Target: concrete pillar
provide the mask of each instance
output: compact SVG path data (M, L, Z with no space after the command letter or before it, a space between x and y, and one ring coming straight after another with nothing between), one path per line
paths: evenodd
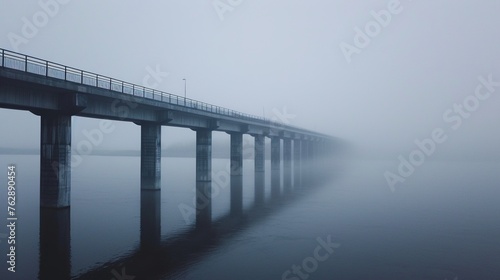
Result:
M41 208L40 211L39 257L40 255L39 266L39 274L38 278L43 280L62 279L71 279L71 250L70 207L60 209L50 208Z
M301 141L301 151L302 155L301 160L301 186L305 186L310 183L309 182L309 168L310 164L309 159L309 141L305 140Z
M281 184L280 179L281 175L280 164L280 141L281 141L279 137L272 137L271 140L271 195L274 199L275 198L279 196L281 191Z
M262 135L255 135L255 146L254 144L255 154L254 162L255 166L255 204L259 204L264 202L265 192L265 137Z
M309 148L308 154L308 158L310 162L314 161L315 157L315 151L314 147L315 149L314 143L315 142L312 141L308 142L308 150Z
M309 147L308 156L308 162L309 160L308 169L308 179L310 184L314 184L315 182L317 170L316 169L316 142L313 140L308 143L308 149Z
M211 168L212 134L212 130L197 130L196 133L196 226L200 228L210 226L211 222L211 212L212 208L211 203L212 198L211 195Z
M292 180L292 143L291 139L284 139L283 142L283 161L284 177L283 182L284 180L284 189L287 193L291 190Z
M240 133L232 133L230 137L230 177L231 175L230 182L231 186L230 195L230 210L231 214L238 215L242 214L243 206L243 141L243 135Z
M294 172L293 170L294 178L294 187L298 187L301 183L301 140L297 139L294 140L293 149L293 160Z
M326 178L327 173L329 173L328 170L328 166L327 162L328 156L329 156L326 148L325 142L322 138L322 140L316 144L318 144L318 152L319 158L318 165L319 171L321 175L321 179Z
M141 190L161 190L161 125L155 124L142 124L141 127Z
M140 223L140 239L141 249L145 250L149 250L157 248L160 244L161 238L161 191L141 190Z
M51 208L62 208L70 206L71 172L71 116L54 114L41 114L41 121L40 164L40 206Z

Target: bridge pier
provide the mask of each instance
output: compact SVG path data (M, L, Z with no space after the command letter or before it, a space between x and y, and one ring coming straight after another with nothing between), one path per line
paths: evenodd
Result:
M243 135L240 133L230 133L230 183L231 187L230 192L230 210L231 214L237 215L241 215L243 210Z
M39 273L38 278L43 280L60 279L71 279L71 240L70 217L70 207L60 209L50 208L40 208L39 247Z
M52 113L43 113L41 117L40 162L40 206L50 208L62 208L70 206L71 172L71 116Z
M201 129L203 130L196 130L196 227L205 227L210 226L211 222L212 199L211 194L211 168L212 134L212 130Z
M161 237L161 191L141 190L140 199L141 199L140 206L140 243L141 249L148 250L155 249L160 245Z
M281 192L281 180L280 159L281 149L280 145L280 141L281 141L279 137L271 137L271 196L274 198L279 197L279 196Z
M327 162L328 152L326 148L325 142L320 140L317 144L318 146L318 164L319 172L321 176L321 180L323 180L326 176L328 172L327 169L328 165Z
M309 141L305 140L301 141L301 155L302 153L301 160L301 183L302 187L305 187L305 185L309 184L310 177L309 170L310 166L309 149Z
M293 148L293 162L294 172L293 170L294 178L294 188L298 187L301 183L301 140L297 139L294 139Z
M148 250L154 249L160 244L161 234L161 125L152 123L142 123L141 126L141 175L140 214L140 243L141 249Z
M290 192L291 190L292 178L292 143L291 139L284 139L283 142L283 161L284 177L283 182L284 180L284 191L286 192Z
M309 183L314 184L314 183L316 179L317 172L316 167L316 149L315 144L316 144L314 140L312 140L308 142L308 160L309 158L308 171L309 177L308 179Z
M265 137L262 135L255 135L254 155L255 179L255 203L260 204L264 202L265 192Z
M157 124L142 124L141 127L141 190L161 190L161 125Z

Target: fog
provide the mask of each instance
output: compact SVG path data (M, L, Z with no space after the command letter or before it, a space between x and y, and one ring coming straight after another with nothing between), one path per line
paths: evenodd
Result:
M143 1L139 2L111 1L1 1L0 16L0 47L81 69L180 95L184 94L183 78L187 80L187 97L251 114L286 121L290 124L346 139L366 155L397 160L398 155L407 155L417 147L415 141L432 137L434 130L441 129L446 139L437 145L435 157L472 158L500 158L498 125L500 100L500 52L499 20L500 2L492 0L474 1L386 1L355 1L349 0L323 1ZM0 109L1 147L38 148L39 118L31 113ZM107 135L99 149L139 149L139 127L132 123L114 122L116 129ZM73 121L74 142L84 137L82 131L98 127L98 120L75 117ZM194 134L188 130L163 128L163 136L172 141L194 141Z

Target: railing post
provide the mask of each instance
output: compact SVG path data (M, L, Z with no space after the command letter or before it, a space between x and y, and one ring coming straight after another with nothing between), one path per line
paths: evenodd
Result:
M45 67L46 66L45 76L48 77L48 70L49 64L48 66L48 61L46 61L45 65L46 63Z
M121 92L124 93L124 83L122 80L121 85Z
M25 72L28 72L28 68L27 70L28 64L28 57L29 56L25 55Z
M109 90L112 90L112 78L109 78Z
M67 78L67 66L65 66L64 69L64 79L66 82Z
M135 95L135 84L132 84L132 95L136 96Z
M81 84L83 84L83 70L81 70Z
M2 49L2 67L4 67L4 61L5 51L6 50Z

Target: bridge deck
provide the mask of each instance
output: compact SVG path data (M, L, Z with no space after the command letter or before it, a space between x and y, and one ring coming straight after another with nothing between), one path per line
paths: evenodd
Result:
M164 125L186 127L194 129L207 129L231 132L238 132L251 134L310 140L333 140L333 137L257 116L243 113L222 107L164 92L105 76L22 54L0 49L0 107L16 109L29 110L37 114L39 111L54 110L78 116L107 119L130 121L138 123L152 122Z

